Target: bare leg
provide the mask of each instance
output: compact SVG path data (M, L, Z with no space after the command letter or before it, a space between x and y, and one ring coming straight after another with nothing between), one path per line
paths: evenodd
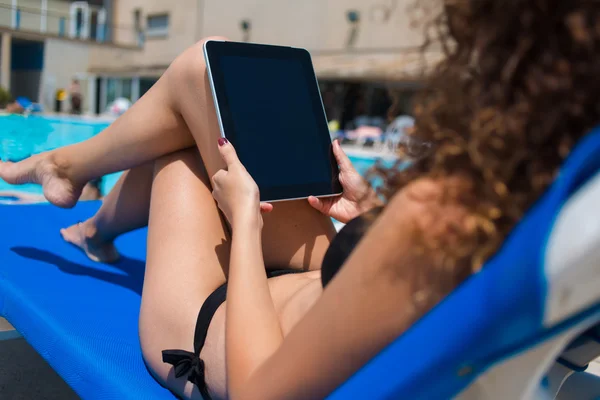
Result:
M47 199L60 206L72 206L78 197L82 183L105 174L134 167L195 143L200 152L207 174L211 176L224 166L218 151L217 140L220 136L217 118L209 85L203 53L203 42L199 42L177 58L153 88L124 115L103 132L87 141L70 146L15 164L0 164L0 178L19 183L33 181L43 183ZM307 201L277 203L273 212L266 217L263 232L264 254L268 267L318 268L324 251L335 233L333 225L329 219L310 207Z
M86 141L35 156L18 163L0 163L0 178L15 184L34 182L43 184L45 197L54 204L63 207L72 207L79 197L86 182L109 173L130 169L146 162L152 161L163 155L192 146L206 136L206 131L217 129L217 121L212 98L208 84L202 46L204 42L200 42L187 50L177 58L159 80L133 107L101 133ZM207 159L212 165L215 160Z
M83 222L61 230L61 234L66 241L80 248L94 261L110 263L118 260L118 253L113 244L114 239L121 234L146 226L148 222L150 196L153 172L153 163L147 163L124 173L111 191L104 199L101 207L93 217Z
M140 339L145 359L155 377L162 383L183 397L201 398L198 389L184 379L177 379L171 366L162 362L161 352L165 349L181 349L193 351L193 339L198 312L209 294L225 281L229 264L230 246L230 237L212 196L208 175L196 150L186 150L162 157L156 161L150 206L148 233L148 248L140 317ZM287 225L266 235L282 232L282 236L268 236L268 249L279 248L265 252L265 263L272 265L288 260L295 267L317 268L326 247L318 244L324 240L316 232L324 226L317 223L313 226L309 224ZM225 392L223 344L207 343L201 354L202 359L210 360L206 373L206 379L212 389L220 393ZM311 244L295 250L301 239ZM314 249L305 253L306 248Z
M103 201L102 206L96 215L91 219L97 231L95 234L102 240L106 242L112 241L118 236L124 233L143 227L147 225L149 212L153 170L154 166L153 163L146 163L124 173L115 186Z
M148 235L148 250L140 316L140 339L146 361L156 378L181 396L200 398L198 390L185 380L175 378L172 367L162 362L161 351L168 348L193 350L193 338L197 316L203 303L210 293L225 281L225 272L229 264L229 239L217 207L212 197L209 180L197 152L188 150L163 157L157 161L152 189Z

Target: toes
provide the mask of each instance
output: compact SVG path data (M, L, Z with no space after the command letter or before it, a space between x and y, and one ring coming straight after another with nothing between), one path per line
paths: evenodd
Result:
M75 246L80 250L91 260L95 262L110 264L118 262L120 258L120 255L113 243L108 243L101 246L93 247L95 246L89 246L78 225L75 225L70 227L60 229L60 233L63 239L68 243Z
M33 173L34 171L31 167L31 165L23 162L14 163L12 162L2 162L0 165L0 178L10 184L18 185L32 182L33 183L38 183L34 178Z
M59 207L66 208L72 208L76 203L81 193L83 187L75 186L69 179L58 177L57 168L48 157L35 156L17 163L7 162L0 162L0 178L8 183L17 185L28 183L33 183L42 184L45 198L51 203Z
M62 237L66 242L80 246L80 240L78 240L77 235L73 233L73 231L72 227L68 227L70 228L64 228L60 229L60 233Z
M64 229L60 229L60 234L64 241L65 240L67 242L72 243L72 241L69 234L69 231L70 230L62 228Z
M0 179L1 179L10 184L16 184L17 177L16 177L14 169L14 164L10 162L0 162Z

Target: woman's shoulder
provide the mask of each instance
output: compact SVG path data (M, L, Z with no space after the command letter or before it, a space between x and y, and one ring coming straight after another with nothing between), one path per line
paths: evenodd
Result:
M452 176L440 178L421 178L410 183L402 189L389 201L385 215L393 221L395 218L408 216L420 225L432 225L449 221L462 221L469 213L467 205L472 197L472 182L465 178Z
M477 242L476 215L469 205L473 200L473 186L467 179L456 177L434 179L425 178L414 181L405 187L392 198L380 218L380 228L384 235L404 244L402 252L405 259L419 259L419 263L425 263L436 269L441 266L434 266L443 259L455 263L462 264L467 261L463 258L473 252Z

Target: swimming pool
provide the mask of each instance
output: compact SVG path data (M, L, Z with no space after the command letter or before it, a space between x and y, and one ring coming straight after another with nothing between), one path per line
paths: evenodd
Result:
M65 146L86 140L100 132L108 126L109 122L99 122L77 118L63 117L65 118L51 117L11 115L7 116L0 116L0 159L12 161L18 161L35 154ZM42 188L38 185L29 184L18 186L10 185L0 179L0 192L7 191L15 191L42 195ZM350 157L358 171L363 174L375 163L375 158L361 157ZM102 192L107 193L114 185L121 174L117 173L105 177L102 181Z
M18 161L35 154L83 141L97 134L108 126L108 122L96 122L79 118L60 118L32 116L7 115L9 116L0 116L0 158L5 161ZM16 191L34 194L42 194L41 186L31 184L16 186L10 185L0 179L0 191ZM114 174L103 180L103 190L110 190L118 178L119 174Z

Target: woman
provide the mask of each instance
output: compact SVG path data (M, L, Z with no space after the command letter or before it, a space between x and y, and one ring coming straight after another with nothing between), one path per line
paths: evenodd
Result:
M140 337L145 360L156 378L179 396L198 398L201 392L216 398L304 399L325 397L483 264L496 251L508 233L550 183L574 144L600 121L600 81L594 78L600 66L600 7L598 1L526 0L459 0L446 2L436 28L448 57L432 76L415 109L417 124L414 136L435 146L407 172L382 171L388 202L378 218L375 211L347 225L327 250L335 234L329 216L347 221L377 204L371 190L355 176L336 143L345 196L325 202L316 199L261 206L256 185L239 162L232 145L220 139L200 42L178 57L155 86L114 124L92 139L14 164L0 164L0 177L13 183L42 182L46 197L57 206L70 207L76 202L84 182L114 171L132 168L105 200L100 212L84 225L85 241L102 249L119 234L148 223L148 251L140 320ZM264 270L286 269L271 279L266 278ZM358 245L351 245L364 232Z

